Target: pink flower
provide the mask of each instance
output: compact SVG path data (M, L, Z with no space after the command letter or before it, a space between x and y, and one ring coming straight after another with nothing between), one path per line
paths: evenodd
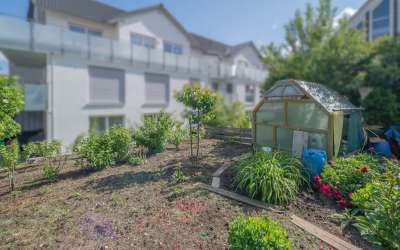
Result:
M370 153L375 153L376 151L374 147L369 147L368 150Z
M326 197L331 198L333 194L332 193L332 189L330 185L328 184L321 183L323 184L320 185L321 191Z
M328 160L327 162L329 165L333 165L333 161L332 160Z
M352 198L352 194L354 193L350 192L349 191L348 195L350 199Z
M350 206L350 203L344 199L340 199L338 202L338 204L342 207L340 208L345 208Z

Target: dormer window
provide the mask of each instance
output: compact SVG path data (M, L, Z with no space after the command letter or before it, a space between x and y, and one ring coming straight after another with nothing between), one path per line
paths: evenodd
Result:
M102 37L102 31L86 27L79 25L74 24L70 24L69 26L69 30L75 32L83 34L88 34L92 36Z
M156 45L157 42L155 38L137 33L132 33L131 38L132 45L133 44L137 46L142 46L148 48L153 49L157 46Z
M183 53L183 47L182 45L167 41L164 41L164 52L171 53L179 55L182 55Z

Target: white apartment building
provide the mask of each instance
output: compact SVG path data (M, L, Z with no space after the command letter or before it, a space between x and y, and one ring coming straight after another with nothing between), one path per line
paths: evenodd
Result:
M365 30L366 34L366 38L369 42L379 37L386 35L392 36L396 36L400 35L400 20L399 16L400 10L400 5L399 0L369 0L350 18L350 26L354 28Z
M78 135L88 132L92 128L102 131L115 124L135 125L139 123L145 114L155 113L163 109L180 117L184 107L175 101L174 92L179 91L185 84L197 81L221 93L227 102L238 100L244 103L250 109L258 102L260 86L267 76L267 71L260 58L260 53L251 41L232 46L188 32L161 4L128 12L91 0L31 0L27 20L0 15L0 48L10 63L10 74L19 76L25 92L26 102L24 110L17 119L22 124L23 138L31 140L50 139L60 139L66 145L71 144Z

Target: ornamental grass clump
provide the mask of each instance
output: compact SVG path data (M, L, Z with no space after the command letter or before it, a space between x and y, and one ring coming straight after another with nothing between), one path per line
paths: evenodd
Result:
M287 238L286 231L275 221L271 220L267 217L263 217L259 216L250 217L240 216L231 223L229 227L229 244L231 250L248 250L259 249L282 250L287 250L292 249L292 242Z
M306 180L303 174L303 168L300 161L282 152L276 152L270 153L258 152L253 156L241 161L237 166L237 172L234 181L238 189L245 191L253 198L257 198L265 202L275 204L288 203L296 197L299 191L300 186L306 182Z

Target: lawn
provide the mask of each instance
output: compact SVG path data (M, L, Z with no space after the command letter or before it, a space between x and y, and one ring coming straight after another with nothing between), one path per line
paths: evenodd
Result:
M318 197L302 193L296 201L289 206L275 207L284 213L278 213L257 209L201 189L194 184L200 182L211 184L211 174L224 164L233 165L238 156L251 152L251 148L245 145L225 143L217 140L203 140L202 145L202 156L197 167L193 166L189 160L189 146L185 143L178 152L171 147L164 152L153 156L140 166L122 165L108 168L101 171L89 171L76 166L75 161L70 161L62 171L57 181L52 183L42 180L41 166L19 171L17 175L17 191L9 193L7 173L0 173L0 249L97 249L228 249L228 226L237 215L244 214L261 214L277 220L287 230L289 238L293 240L295 249L319 249L321 241L291 223L288 217L293 213L307 219L330 232L364 248L369 248L354 232L348 232L342 236L338 224L328 216L336 211L334 205L320 201ZM183 184L173 184L170 177L179 166L188 178ZM229 188L229 170L223 187Z

